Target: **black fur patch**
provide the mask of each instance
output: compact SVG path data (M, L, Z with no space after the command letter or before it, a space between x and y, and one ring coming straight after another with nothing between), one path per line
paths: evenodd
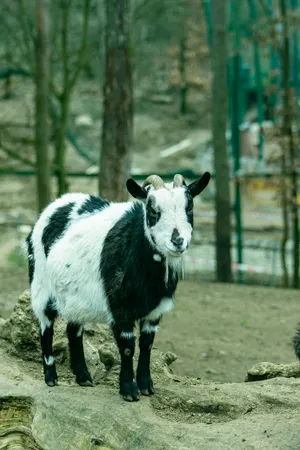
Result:
M131 209L127 211L109 232L104 241L100 264L100 269L111 310L115 322L121 321L130 323L149 314L160 302L163 297L172 297L177 285L178 277L172 268L169 268L169 279L166 286L165 281L165 258L160 262L154 261L153 256L156 252L150 244L144 233L144 210L142 204L134 203Z
M50 365L46 365L45 358L47 359L53 355L52 342L53 344L53 323L51 323L50 327L48 327L44 330L44 334L40 333L40 340L42 351L43 364L44 372L44 379L46 384L50 386L54 386L57 382L57 376L55 364Z
M192 195L189 192L187 188L185 191L185 193L187 200L186 207L186 211L187 221L191 224L192 228L194 224L193 217L193 210L194 204Z
M141 320L140 327L141 331L139 341L140 354L139 355L136 378L139 389L143 395L152 395L154 392L153 386L153 382L150 373L150 359L151 351L155 336L155 332L143 332L142 329L145 322ZM156 326L160 323L160 319L152 321L147 321L149 325Z
M174 228L172 233L171 240L175 240L174 241L180 236L179 232L177 228Z
M89 197L83 204L78 211L78 214L81 215L87 213L92 213L96 211L100 211L104 209L105 207L109 206L109 202L98 197L91 195Z
M54 386L57 382L57 376L55 364L49 365L46 364L45 359L53 356L53 351L52 347L53 339L53 329L54 321L57 316L57 312L53 305L53 301L50 297L44 311L50 322L50 326L45 329L43 333L40 334L41 345L43 358L44 377L46 384L50 386Z
M159 220L161 216L161 212L155 208L155 207L151 198L152 197L150 197L147 203L146 208L146 220L148 227L152 227L156 225ZM153 212L156 211L156 213Z
M57 316L57 311L55 307L54 308L53 300L54 299L50 298L47 304L44 313L45 311L45 314L51 322L53 322Z
M48 225L44 229L42 237L42 241L46 257L47 257L52 246L55 242L57 240L62 236L64 232L67 228L69 221L69 217L73 207L75 203L71 202L66 205L59 207L53 214L50 218Z
M29 283L31 284L33 280L35 264L34 257L34 253L32 241L32 230L28 236L27 236L26 240L28 255L28 260L29 278Z
M83 345L83 337L81 332L78 336L78 333L80 326L76 324L68 323L67 326L67 334L69 343L69 347L71 368L76 377L76 382L81 385L86 386L92 386L92 379L90 375L86 364Z
M134 336L126 338L121 336L120 329L121 324L115 324L112 328L118 347L121 359L121 365L119 382L120 392L124 399L130 401L136 401L139 399L137 386L134 380L133 363L133 359L135 348L135 340ZM127 329L133 329L133 324ZM126 327L124 331L128 328Z

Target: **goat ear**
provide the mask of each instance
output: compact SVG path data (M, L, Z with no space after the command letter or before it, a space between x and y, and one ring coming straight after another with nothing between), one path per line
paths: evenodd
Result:
M210 180L211 175L210 174L209 172L205 172L200 179L197 180L189 185L188 184L188 189L192 197L194 197L200 194L207 186Z
M126 186L128 191L134 198L139 199L143 199L143 200L147 198L147 191L141 186L132 179L128 179L126 183Z

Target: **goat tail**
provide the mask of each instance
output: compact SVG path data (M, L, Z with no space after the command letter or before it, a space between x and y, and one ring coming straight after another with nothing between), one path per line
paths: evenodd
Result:
M295 335L293 339L293 345L295 353L298 359L300 360L300 324L299 324Z

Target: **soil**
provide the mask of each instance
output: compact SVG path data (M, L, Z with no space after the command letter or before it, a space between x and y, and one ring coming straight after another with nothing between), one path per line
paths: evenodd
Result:
M258 364L248 371L248 382L234 383L215 382L173 374L172 365L175 355L169 352L165 353L154 347L152 353L151 370L155 388L155 396L141 397L139 402L131 404L123 400L118 394L118 375L120 366L117 349L108 326L88 327L83 335L87 362L94 380L94 388L77 386L70 371L67 353L67 341L62 320L57 320L55 329L54 352L59 378L58 386L50 388L43 383L38 338L38 325L31 312L29 296L26 291L20 298L9 320L0 320L0 364L2 368L0 375L0 448L11 448L43 450L141 450L188 450L192 449L223 450L298 450L300 440L299 421L300 417L299 364L282 365L266 363ZM196 285L188 287L189 283L182 283L187 293L194 294Z

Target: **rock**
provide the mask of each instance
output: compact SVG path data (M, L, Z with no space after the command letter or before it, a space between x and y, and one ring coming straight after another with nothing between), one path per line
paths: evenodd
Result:
M5 339L7 335L7 328L6 324L8 322L4 319L0 317L0 338Z
M267 380L256 383L216 383L200 382L194 385L194 380L185 379L185 383L177 383L171 378L156 382L156 394L151 397L142 397L138 403L128 404L121 399L116 386L112 387L104 383L88 389L74 385L64 384L54 388L48 388L37 378L37 374L31 371L31 363L22 364L14 356L8 355L0 348L0 362L2 369L0 375L0 420L6 417L0 428L0 449L7 436L2 435L9 430L15 430L10 436L10 448L37 448L43 450L80 450L106 448L113 450L123 449L138 450L175 450L202 449L213 450L226 449L239 450L244 449L265 450L298 448L300 440L300 380L283 378ZM7 411L13 411L11 423L7 419ZM31 374L29 379L24 372ZM17 375L19 382L14 381ZM26 438L27 446L23 443Z
M37 354L39 346L39 329L37 320L34 316L31 308L29 291L25 290L20 296L11 316L3 326L4 333L3 337L5 338L13 344L13 350L16 354L25 356L23 358L34 359L36 354Z
M26 360L30 360L41 363L41 355L39 335L39 324L33 313L30 303L30 295L28 289L21 294L10 318L6 321L0 323L0 338L6 339L10 344L9 351L14 355ZM95 370L100 361L97 346L94 345L93 340L97 345L109 339L109 329L105 325L102 329L97 326L93 328L89 326L84 334L84 343L86 360L92 372ZM53 354L56 362L61 364L66 362L66 366L68 366L68 340L66 334L66 324L62 319L58 318L55 322L53 344Z
M118 365L120 365L119 358L118 350L116 346L113 342L109 342L111 343L106 343L100 346L99 350L99 354L100 360L104 365L107 371L111 370L113 366Z
M164 360L167 365L170 366L177 358L176 354L175 354L171 352L166 352L168 353L164 354Z
M300 378L300 364L298 363L288 364L290 365L284 364L276 364L268 362L261 362L252 367L247 373L246 380L244 381L258 381L272 378L281 377L287 377L287 378L291 377Z
M58 323L58 335L55 346L56 352L62 358L57 364L59 386L52 388L47 387L42 380L38 348L38 327L31 313L28 293L23 293L10 319L0 322L0 448L35 448L41 450L116 450L120 449L141 450L186 450L195 449L216 450L253 450L298 449L300 440L300 388L299 365L279 365L268 363L257 364L247 375L270 378L271 374L279 377L252 383L217 383L173 375L169 366L177 357L172 353L164 353L153 347L151 365L155 388L155 395L141 398L137 403L125 403L118 394L119 356L108 326L88 327L84 336L87 359L94 369L94 389L77 386L63 357L67 352L67 344L64 333L64 323ZM31 360L25 356L32 352Z

